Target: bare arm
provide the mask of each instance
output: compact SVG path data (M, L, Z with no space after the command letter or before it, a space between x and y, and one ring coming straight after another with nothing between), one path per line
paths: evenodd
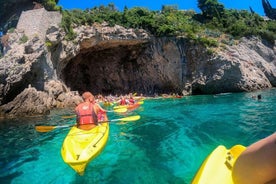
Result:
M233 168L233 173L232 178L233 176L234 183L241 184L247 184L268 183L274 181L276 182L276 133L275 133L251 145L240 155L235 164Z

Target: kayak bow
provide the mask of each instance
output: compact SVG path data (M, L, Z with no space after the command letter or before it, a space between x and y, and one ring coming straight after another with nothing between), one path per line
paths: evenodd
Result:
M109 125L106 121L106 123L102 123L90 130L83 130L79 129L75 126L73 126L69 132L64 140L61 151L61 154L64 161L66 163L72 168L80 175L83 175L85 171L87 164L92 160L97 157L104 148L107 142L109 134Z

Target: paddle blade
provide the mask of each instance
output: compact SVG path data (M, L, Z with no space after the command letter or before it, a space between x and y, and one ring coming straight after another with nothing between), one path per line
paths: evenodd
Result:
M121 121L136 121L140 119L140 115L134 115L136 116L131 116L119 119Z
M57 127L55 126L37 126L35 127L36 131L41 132L47 132L51 131Z
M127 108L117 108L119 109L114 109L114 112L119 113L123 113L127 111Z
M144 104L144 101L138 101L140 102L136 102L141 105Z
M116 109L125 108L127 107L127 105L117 105L119 106L114 106L113 108L115 112Z
M58 125L56 126L36 126L35 129L39 132L48 132L58 128L65 128L75 126L73 125Z

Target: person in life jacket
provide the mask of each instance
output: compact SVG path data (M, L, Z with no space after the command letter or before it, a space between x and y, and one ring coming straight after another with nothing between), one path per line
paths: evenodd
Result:
M135 101L132 95L130 96L128 102L129 100L129 104L132 104L130 105L135 104Z
M128 104L128 100L123 96L122 96L119 102L119 105L127 105Z
M103 109L99 104L95 102L95 99L93 95L89 92L84 92L82 95L84 102L80 103L75 109L75 110L77 117L77 122L78 128L86 130L89 130L94 127L98 124L98 122L104 121L108 121L107 115L106 114L106 110Z

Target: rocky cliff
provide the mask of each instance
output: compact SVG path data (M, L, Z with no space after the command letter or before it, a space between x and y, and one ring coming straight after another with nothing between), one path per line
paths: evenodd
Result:
M0 116L24 116L48 113L52 108L61 107L72 107L81 101L79 93L88 90L95 94L122 94L132 92L142 93L148 95L173 92L186 95L199 94L214 94L219 93L249 91L270 88L276 85L276 46L266 44L257 38L244 38L235 44L217 48L212 54L203 46L185 38L178 37L162 38L151 37L145 30L127 29L117 25L112 28L106 24L95 24L91 26L74 27L74 30L77 34L77 38L72 41L65 40L65 34L58 26L52 26L47 30L46 42L38 36L31 37L23 44L24 30L17 30L9 35L7 52L0 62Z

